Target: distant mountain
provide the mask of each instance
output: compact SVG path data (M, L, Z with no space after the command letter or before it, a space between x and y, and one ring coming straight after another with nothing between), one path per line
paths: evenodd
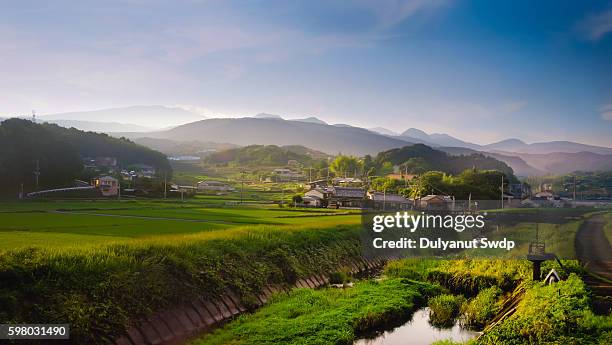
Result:
M270 119L283 120L283 118L281 116L273 114L264 113L260 113L258 114L253 116L253 118L262 119Z
M504 151L509 151L521 153L540 154L546 154L559 152L564 153L571 153L588 152L606 155L607 154L612 154L612 148L584 144L566 141L553 141L549 142L546 142L527 144L523 147L510 150L498 148L497 150Z
M517 152L522 149L523 149L529 145L518 139L507 139L501 141L483 146L483 149L490 150L495 150L511 152Z
M311 123L315 123L320 124L327 125L327 123L315 117L307 117L309 118L299 119L293 119L292 121L304 122Z
M505 154L488 152L478 151L472 149L459 147L437 147L437 149L452 155L457 156L461 155L482 154L486 156L491 157L503 162L512 168L515 174L520 177L537 176L548 174L548 172L538 169L530 165L521 158L511 153Z
M406 141L377 134L362 128L330 125L285 120L271 121L267 119L251 118L225 118L223 119L210 119L182 125L165 131L151 132L145 134L137 133L118 133L114 135L136 138L144 136L148 137L187 141L195 140L200 141L226 142L242 146L257 144L262 145L300 145L331 154L341 153L355 155L376 154L387 149L405 146L411 144Z
M443 147L459 147L468 148L479 151L493 152L512 153L546 154L557 152L568 153L589 152L601 154L612 154L612 148L590 145L567 141L558 141L544 142L528 144L518 139L508 139L486 145L480 145L461 140L444 133L438 133L428 134L421 130L414 128L410 128L402 133L398 138L414 142L421 142L434 147L438 146Z
M389 136L399 136L399 134L395 132L390 130L383 127L375 127L373 128L368 128L368 130L369 130L376 133Z
M139 144L161 152L170 156L178 156L182 155L191 156L205 156L213 152L230 149L238 147L237 145L227 143L205 142L195 140L193 141L181 141L166 139L143 137L132 140L138 144Z
M430 139L429 134L421 130L414 128L410 128L399 135L401 136L414 138L427 141L431 140Z
M113 122L98 122L90 121L68 120L47 120L43 122L46 122L56 124L62 127L79 129L85 131L89 131L106 133L113 132L144 132L156 130L156 128L141 126L133 124L129 124Z
M398 138L403 139L410 141L416 141L432 146L460 147L464 147L474 149L480 149L480 145L475 144L460 140L447 134L441 133L436 133L428 134L421 130L414 128L410 128L402 133Z
M598 153L586 152L569 153L563 152L555 152L551 153L541 154L513 153L530 165L544 172L556 174L565 174L577 171L584 171L588 172L599 171L612 171L612 154L603 155Z
M70 120L100 122L112 122L123 123L127 121L132 124L147 127L155 127L160 128L174 126L178 124L187 123L204 119L205 117L194 112L178 107L169 107L158 105L150 106L134 106L118 108L112 108L99 110L62 113L39 116L39 119L43 121L60 120Z

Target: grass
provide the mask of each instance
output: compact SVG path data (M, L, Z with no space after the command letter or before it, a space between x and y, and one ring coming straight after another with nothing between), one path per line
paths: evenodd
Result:
M319 290L301 289L295 290L288 295L277 295L271 303L253 314L244 316L211 334L193 342L192 345L239 344L243 345L308 344L318 345L337 344L352 344L356 337L375 328L384 326L407 315L425 300L426 296L435 292L436 288L430 284L420 283L403 279L389 279L378 282L374 281L357 282L353 288L345 289L325 289Z
M589 308L589 295L582 280L576 274L571 274L568 279L548 286L538 282L532 282L518 306L516 312L483 336L477 343L482 344L522 344L526 343L549 344L610 344L612 340L612 316L595 316Z
M461 310L461 306L466 299L460 295L442 294L431 298L428 302L428 306L430 309L430 321L434 326L441 327L452 327Z
M462 323L465 326L471 329L477 329L475 330L483 329L487 323L495 317L501 308L500 299L502 296L502 290L496 286L492 286L479 292L477 296L465 302L461 309L463 314Z
M196 199L184 202L165 200L98 200L96 201L45 201L0 203L0 251L32 246L59 248L63 246L70 247L78 243L88 246L106 242L113 243L124 240L139 239L155 236L168 236L234 228L238 226L267 224L280 226L301 225L318 225L325 227L333 225L354 224L359 223L359 215L348 211L281 208L270 206L213 207Z
M340 264L360 255L357 225L340 223L313 226L273 225L243 226L197 233L150 237L99 245L36 248L31 246L0 252L0 319L7 322L24 323L66 322L71 324L71 342L76 343L98 344L121 332L138 320L156 311L185 302L197 297L213 298L229 288L237 293L246 305L253 304L254 296L267 284L291 284L299 278L335 270Z

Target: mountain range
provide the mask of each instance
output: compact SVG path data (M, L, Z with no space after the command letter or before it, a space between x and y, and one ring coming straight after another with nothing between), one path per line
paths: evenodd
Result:
M40 120L56 123L62 126L102 132L111 132L115 136L125 136L133 139L146 138L139 143L159 149L163 147L168 151L177 152L196 149L205 150L215 147L211 142L242 146L253 145L299 145L330 154L340 153L361 156L368 154L373 155L385 150L421 143L454 155L478 153L500 160L512 167L517 175L524 176L566 173L576 171L612 170L612 148L590 145L567 141L553 141L528 144L518 139L508 139L485 145L468 142L444 133L430 133L414 128L410 128L400 133L381 127L366 129L345 124L330 124L315 117L310 117L288 120L279 115L261 113L251 117L235 118L215 118L207 119L196 113L177 107L153 106L135 106L130 107L39 116ZM171 128L151 130L151 123L162 123ZM159 142L160 138L169 142ZM186 124L176 126L177 122ZM190 142L184 145L180 142Z

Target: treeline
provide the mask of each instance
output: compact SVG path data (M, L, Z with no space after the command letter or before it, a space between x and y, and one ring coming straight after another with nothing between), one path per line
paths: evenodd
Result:
M476 154L453 156L420 143L415 145L384 151L378 154L372 161L372 166L380 173L386 173L395 166L399 166L400 170L415 174L420 174L428 171L435 170L454 175L459 174L467 169L490 170L496 170L510 176L514 177L512 168L506 164L494 158L480 154Z
M304 165L310 164L313 160L312 156L310 152L316 152L301 146L280 147L275 145L251 145L249 146L225 150L219 152L213 153L204 159L204 163L213 164L242 165L255 166L277 166L286 165L289 160L294 160Z
M22 188L25 193L32 191L36 188L36 182L35 171L39 171L38 182L39 189L57 188L69 186L73 180L82 176L83 172L82 157L108 156L117 158L119 165L126 165L140 163L152 165L159 171L172 171L165 156L158 152L136 144L126 139L113 138L105 134L81 131L73 128L69 129L52 124L37 124L27 120L13 118L0 122L0 195L16 196Z
M499 171L493 170L468 169L457 175L452 175L439 171L430 171L420 175L409 181L399 180L382 177L376 178L371 181L371 188L374 190L401 194L407 197L416 198L431 194L438 194L454 196L456 200L466 200L470 198L473 200L496 200L500 198L502 182L502 175L504 178L504 190L508 191L508 184L516 181L509 180L505 174Z

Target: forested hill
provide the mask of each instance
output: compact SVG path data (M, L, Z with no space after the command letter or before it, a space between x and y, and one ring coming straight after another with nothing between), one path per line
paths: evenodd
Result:
M161 171L170 171L171 168L166 156L162 153L133 142L125 138L115 138L103 133L89 132L82 131L74 128L66 128L53 124L46 123L41 125L58 139L75 147L80 155L84 157L88 157L105 156L116 157L120 165L126 166L127 165L140 163L150 165Z
M251 145L245 147L230 149L214 153L205 158L205 163L214 164L256 165L267 166L275 166L286 165L289 160L295 160L302 164L307 164L314 159L319 159L327 155L318 151L309 149L305 147L297 145L286 146L266 145Z
M375 164L380 168L386 164L408 167L409 172L416 173L421 173L426 171L435 170L455 175L460 173L467 169L475 168L481 170L496 170L502 172L512 179L515 179L512 168L506 164L494 158L479 154L462 155L454 156L422 144L417 144L380 152L374 159Z
M0 195L16 196L22 184L25 192L33 191L35 184L34 173L37 161L40 169L39 184L40 189L49 188L64 187L70 184L72 180L81 176L83 170L82 157L110 156L117 158L120 164L124 165L136 163L142 163L151 165L162 171L170 171L170 166L165 156L158 152L124 139L113 138L103 134L82 131L75 129L68 129L51 124L37 124L27 120L13 118L0 122Z

